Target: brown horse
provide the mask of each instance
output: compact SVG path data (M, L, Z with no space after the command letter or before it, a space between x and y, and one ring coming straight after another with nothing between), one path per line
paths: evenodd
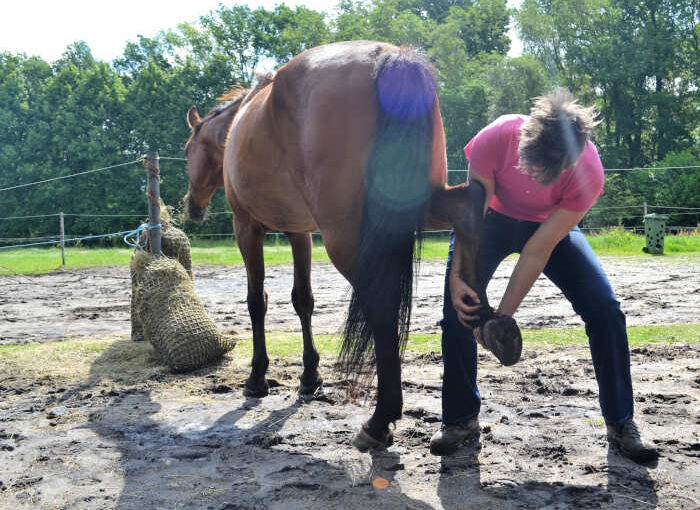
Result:
M504 343L519 341L519 332L512 317L494 318L476 267L485 190L479 185L447 187L445 141L434 78L428 64L416 53L384 43L357 41L316 47L297 56L251 91L242 91L201 120L194 106L187 113L192 133L186 146L190 185L185 200L190 217L201 220L215 190L223 186L234 217L234 231L248 274L248 307L252 322L254 349L251 373L244 390L246 395L260 397L269 393L265 375L268 365L264 332L267 297L264 288L263 240L266 230L279 230L288 234L294 257L294 284L291 301L301 320L304 348L300 393L312 394L322 385L318 373L319 358L311 334L311 316L314 304L310 282L311 232L320 231L330 259L353 288L339 363L349 374L360 372L374 356L378 382L376 410L352 443L361 450L390 445L393 439L388 426L402 416L400 357L408 335L411 305L413 262L421 230L427 225L454 226L462 279L479 293L483 308L479 324L489 340Z

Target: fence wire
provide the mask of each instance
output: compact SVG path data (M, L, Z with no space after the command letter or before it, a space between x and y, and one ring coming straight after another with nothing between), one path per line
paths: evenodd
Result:
M128 162L91 170L76 173L64 176L60 176L29 183L26 183L4 188L0 188L0 192L31 186L45 183L79 176L115 168L131 165L142 162L143 158Z
M56 244L63 242L72 242L112 237L123 235L134 231L129 230L104 234L72 234L79 237L61 239L58 234L32 237L8 237L0 238L0 243L17 243L21 241L35 241L33 242L0 247L0 249L5 249ZM127 162L28 183L18 184L10 187L0 188L0 192L26 187L132 165L143 162L145 155L140 158ZM664 214L671 216L700 215L700 207L686 207L646 204L647 210L663 210ZM688 166L642 167L605 169L606 172L676 170L698 169L700 165L690 165ZM145 214L119 214L63 213L63 217L108 218L144 218ZM634 209L643 209L646 205L622 205L614 206L593 207L589 212L597 215L603 211ZM1 221L37 219L42 218L58 217L62 213L47 213L49 214L1 217ZM235 237L234 232L229 233L188 234L192 239L222 237ZM668 226L668 230L697 230L697 226L682 227L678 226ZM186 158L165 156L160 156L159 160L186 161ZM208 216L233 215L231 211L208 212ZM643 215L625 215L619 217L626 220L644 218ZM586 227L582 229L590 231L610 229L615 227ZM644 229L643 225L634 227L626 227L626 230L638 231ZM267 236L276 237L286 235L281 232L269 232ZM448 173L462 173L467 174L468 170L448 170ZM431 234L443 234L451 231L425 231ZM318 237L320 233L312 233ZM642 196L637 199L642 200Z

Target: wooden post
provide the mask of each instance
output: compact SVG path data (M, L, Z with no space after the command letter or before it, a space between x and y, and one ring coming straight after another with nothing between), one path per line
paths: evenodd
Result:
M160 171L158 165L159 156L157 152L146 154L146 167L148 175L147 195L148 197L149 225L148 238L150 241L151 253L156 257L160 257L161 253L161 227L150 229L155 225L160 225L161 221L160 214L160 184L159 177Z
M59 218L59 225L60 231L61 245L62 265L64 266L66 265L65 252L65 238L64 217L64 213L60 211Z
M643 205L644 207L644 215L645 217L648 213L648 208L646 200Z

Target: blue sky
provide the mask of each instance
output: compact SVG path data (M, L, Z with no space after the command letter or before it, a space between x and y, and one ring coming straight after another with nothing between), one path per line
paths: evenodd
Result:
M33 0L3 0L0 21L0 50L39 56L48 61L58 59L67 46L75 41L82 40L88 44L97 59L110 61L121 54L127 41L135 41L138 35L152 36L161 30L175 28L178 23L195 21L202 15L214 10L222 3L227 6L246 3L252 7L262 6L270 10L278 3L284 3L290 6L303 5L318 11L330 11L336 6L337 0L259 0L252 1L190 0ZM510 54L519 54L521 50L519 41L515 41ZM508 5L515 6L522 0L508 0Z

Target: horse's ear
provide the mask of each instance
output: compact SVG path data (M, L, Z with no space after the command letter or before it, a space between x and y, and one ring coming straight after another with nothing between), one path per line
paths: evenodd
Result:
M188 111L187 116L187 121L190 128L193 129L198 125L202 123L202 120L199 115L196 106L191 106Z

